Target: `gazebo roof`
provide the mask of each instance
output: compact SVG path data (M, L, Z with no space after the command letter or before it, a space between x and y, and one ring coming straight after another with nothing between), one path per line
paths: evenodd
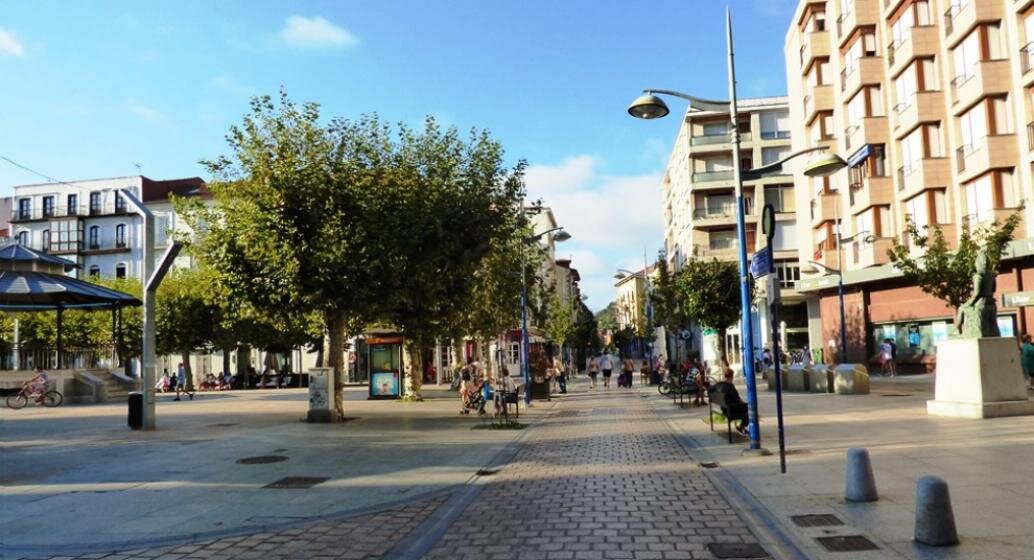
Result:
M0 270L39 270L47 272L62 272L74 269L78 266L72 261L44 253L19 244L13 244L0 248Z
M131 295L67 276L22 270L0 270L0 309L31 311L64 308L85 308L139 306L142 302Z

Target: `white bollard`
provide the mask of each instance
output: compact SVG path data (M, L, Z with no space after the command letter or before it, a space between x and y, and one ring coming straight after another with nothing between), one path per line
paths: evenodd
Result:
M928 475L919 479L917 486L914 538L916 542L933 546L948 546L957 545L959 541L954 519L948 486L944 480L938 477Z
M869 502L879 500L868 450L863 448L849 448L847 452L845 475L845 500L852 502Z

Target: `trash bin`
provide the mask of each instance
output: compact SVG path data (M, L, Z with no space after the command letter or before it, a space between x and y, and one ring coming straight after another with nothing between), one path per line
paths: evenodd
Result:
M128 399L128 426L132 429L141 429L143 425L143 392L130 392Z

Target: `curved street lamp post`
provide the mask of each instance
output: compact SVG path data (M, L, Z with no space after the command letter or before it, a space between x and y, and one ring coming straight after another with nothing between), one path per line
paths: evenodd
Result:
M563 227L556 227L541 233L522 239L521 250L521 300L522 330L521 349L522 357L521 361L522 377L524 384L524 400L527 407L531 402L531 388L529 362L528 325L527 310L527 290L526 271L527 267L525 246L536 242L552 232L560 232L552 238L554 242L562 242L570 239L571 235L566 232Z
M732 167L736 201L737 234L741 300L741 337L743 348L742 361L747 390L750 449L761 451L757 406L757 393L754 366L754 346L749 289L749 270L746 241L743 181L756 179L781 171L783 163L800 155L818 151L825 151L825 148L815 148L799 151L768 166L742 172L740 166L740 135L738 129L738 114L731 15L727 8L726 15L726 27L729 95L730 102L709 100L670 90L648 89L629 106L628 113L635 118L651 119L664 117L670 112L664 101L655 94L664 94L687 100L692 108L704 111L725 112L729 113L732 159ZM804 173L809 176L826 176L844 167L846 163L834 153L805 165Z

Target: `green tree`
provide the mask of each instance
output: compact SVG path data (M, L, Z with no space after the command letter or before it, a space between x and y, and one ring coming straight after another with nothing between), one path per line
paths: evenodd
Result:
M344 415L342 399L346 329L355 332L372 316L373 306L399 287L397 255L385 245L399 232L393 231L385 184L395 181L395 156L389 130L374 116L364 116L355 121L336 120L323 124L317 103L296 104L282 91L277 104L268 96L254 98L242 124L231 126L227 139L231 155L201 162L213 175L214 204L209 208L196 201L177 201L177 206L197 236L192 241L194 255L212 271L214 280L228 297L247 302L257 313L274 316L285 313L318 315L327 340L326 358L334 373L336 418Z
M612 301L603 309L596 312L595 317L598 329L602 331L613 331L617 329L617 301Z
M179 269L171 272L163 281L156 294L156 349L159 355L178 354L186 371L186 388L193 390L193 375L189 357L192 352L208 347L214 337L214 327L217 323L217 309L205 297L204 281L207 277L204 272L197 269Z
M653 319L654 325L664 327L668 334L676 334L687 324L687 319L679 303L679 292L675 273L669 269L666 259L663 254L658 257L655 267L653 288L650 296L650 300L653 310ZM665 356L672 356L670 349L666 349Z
M726 331L737 323L740 317L739 275L736 263L731 261L708 260L694 258L687 261L677 276L676 284L678 291L680 308L690 317L694 317L702 327L714 329L718 334L718 345L717 352L721 360L725 359L724 354Z
M544 328L548 337L556 346L559 352L562 354L564 345L572 335L574 327L574 322L573 315L570 304L564 304L555 292L551 298L549 305L549 313Z
M953 310L957 310L971 295L976 255L982 245L986 250L991 270L996 274L1006 246L1011 239L1022 218L1022 206L1003 221L988 222L972 229L966 220L961 225L958 248L953 251L939 226L924 226L921 230L908 216L906 224L907 245L895 237L893 247L888 250L888 255L896 268L901 271L907 281L916 285L923 291L944 302ZM919 249L919 255L914 257L913 248Z

